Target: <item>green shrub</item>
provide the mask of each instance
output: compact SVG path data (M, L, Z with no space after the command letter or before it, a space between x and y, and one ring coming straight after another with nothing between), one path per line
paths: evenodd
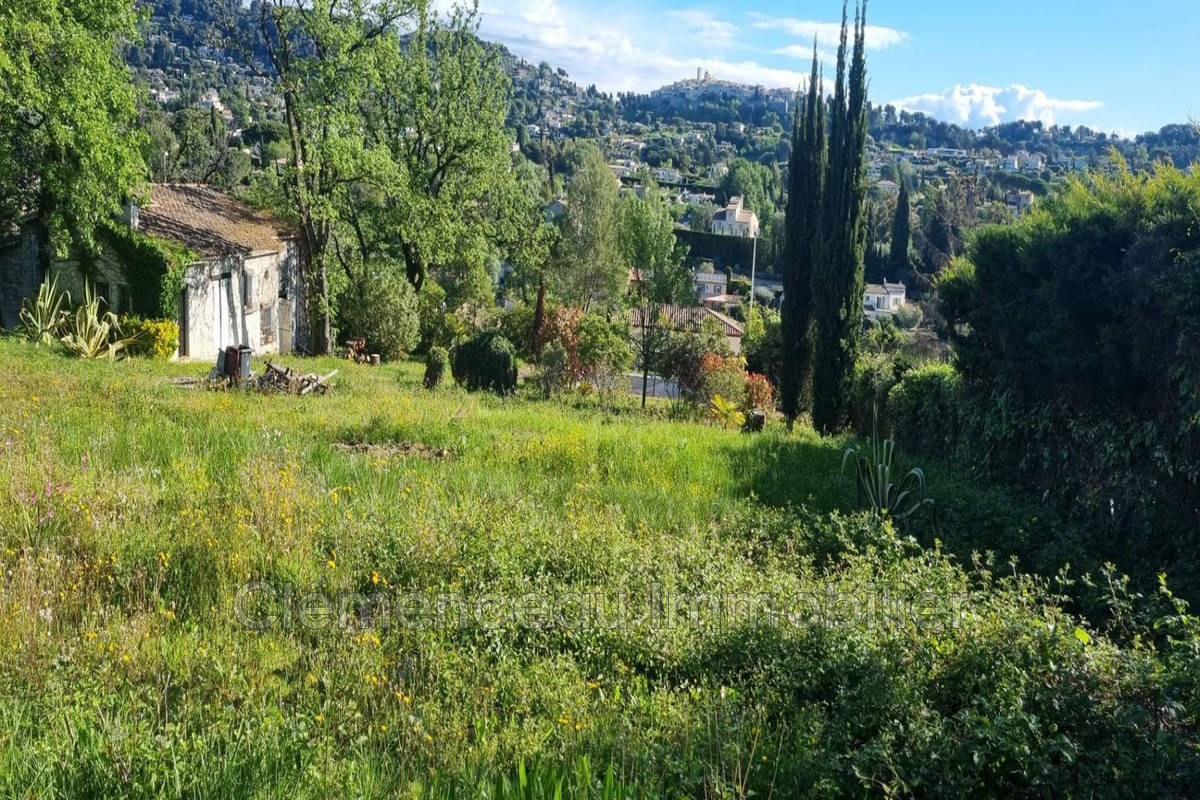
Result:
M514 391L517 383L517 358L514 346L497 330L487 330L479 333L455 346L451 354L451 368L454 379L470 391L485 390L506 394Z
M532 359L534 343L534 309L525 305L519 305L500 315L500 330L507 339L514 344L518 354L525 359Z
M887 411L895 438L905 449L936 456L949 456L954 453L959 437L959 415L963 397L961 377L952 366L944 364L929 364L910 371L889 393L887 399Z
M568 370L569 356L562 342L556 340L549 343L543 350L539 363L546 396L548 398L556 391L564 389L569 383Z
M448 346L453 338L447 321L446 294L443 288L435 281L427 280L417 297L417 308L419 339L416 352L429 352L433 346Z
M923 313L917 305L909 303L896 311L893 318L897 327L902 330L910 330L917 327L921 322L923 318Z
M427 356L423 383L426 389L433 389L440 385L443 380L449 356L445 349L435 345L430 350Z
M594 314L587 314L580 319L577 331L578 339L577 351L579 363L586 377L595 382L604 382L623 373L629 368L633 360L633 352L627 337L628 327L623 321L610 321Z
M132 340L127 350L130 355L150 357L159 360L169 360L177 351L179 344L179 326L175 321L164 319L144 319L132 314L122 319L122 327Z
M898 380L896 358L891 352L862 352L856 361L852 384L851 409L851 425L858 434L866 436L871 434L875 416L879 415L880 430L887 435L890 431L890 419L886 414L888 396Z
M782 339L780 316L778 312L755 305L747 311L745 333L742 345L742 353L745 358L748 371L765 375L774 387L779 387Z
M399 360L414 349L419 341L419 326L416 295L411 285L402 277L378 277L361 287L348 287L339 295L338 312L338 330L344 336L366 338L369 352L378 353L385 360Z

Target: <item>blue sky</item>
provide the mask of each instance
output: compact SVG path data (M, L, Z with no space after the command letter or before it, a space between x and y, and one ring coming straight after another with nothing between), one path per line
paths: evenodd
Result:
M868 59L871 101L889 102L973 127L1018 119L1033 119L1131 134L1200 116L1200 0L1015 0L1003 3L974 0L874 0L869 8ZM703 4L681 0L480 0L482 36L505 43L520 56L564 68L581 84L594 83L604 91L648 90L695 74L699 66L716 77L769 86L795 86L808 70L814 33L824 58L833 59L841 5L835 0L756 0Z

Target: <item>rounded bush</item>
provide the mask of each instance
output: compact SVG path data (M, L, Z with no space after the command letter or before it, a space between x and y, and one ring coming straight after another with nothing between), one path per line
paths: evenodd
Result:
M134 316L128 316L121 320L122 333L132 339L127 351L130 355L145 356L161 360L170 360L179 347L179 325L171 319L144 319Z
M484 390L505 394L515 391L517 380L517 358L513 344L496 329L479 333L455 346L451 354L451 370L455 381L471 391Z
M341 333L350 338L362 337L366 339L370 353L379 353L384 361L399 360L416 347L419 341L419 325L417 309L417 297L411 285L402 278L382 278L368 282L361 290L350 286L339 297L338 326Z
M909 450L936 456L948 456L953 453L958 437L962 389L961 377L950 364L928 364L908 372L888 395L887 405L893 436L900 445Z
M440 385L443 380L449 357L445 348L435 346L430 349L426 359L426 367L423 381L425 388L431 390Z

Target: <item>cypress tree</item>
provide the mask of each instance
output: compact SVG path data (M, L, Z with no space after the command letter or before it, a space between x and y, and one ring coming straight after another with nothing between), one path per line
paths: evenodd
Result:
M828 164L823 197L823 221L818 244L819 256L811 276L815 329L813 353L813 424L819 432L827 434L839 431L848 419L853 372L862 332L865 236L865 147L867 131L865 48L866 4L856 10L853 53L847 65L847 15L844 3L835 92L829 114Z
M902 181L893 223L891 245L888 268L884 279L889 277L894 281L900 280L904 275L908 267L908 255L911 239L911 218L910 199L906 183Z
M816 45L814 40L814 56L807 94L797 103L793 126L788 185L783 263L784 302L781 311L782 360L780 377L781 404L790 429L801 410L808 405L812 365L812 325L813 317L811 283L817 252L822 192L826 163L825 118Z

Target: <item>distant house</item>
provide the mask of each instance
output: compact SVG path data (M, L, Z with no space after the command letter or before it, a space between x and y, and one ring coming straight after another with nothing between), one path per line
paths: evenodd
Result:
M744 207L742 196L732 196L725 208L714 214L712 225L712 233L722 235L738 236L745 238L757 238L759 231L759 222L755 213Z
M1017 155L1021 170L1031 172L1040 172L1044 170L1046 166L1046 160L1044 155L1037 153L1031 153L1024 151L1018 151Z
M1009 208L1015 216L1020 217L1033 206L1034 196L1032 192L1028 190L1009 190L1005 195L1005 201Z
M292 350L301 336L298 317L303 313L300 249L293 231L268 215L251 208L213 187L191 184L157 184L150 187L150 201L143 207L129 204L124 221L140 234L182 246L197 259L185 266L180 294L175 309L159 309L159 297L137 265L123 261L123 251L110 236L100 235L98 252L86 255L76 250L63 259L49 260L48 272L75 303L80 301L88 287L115 313L166 314L176 317L180 328L180 355L210 360L224 347L246 345L259 354ZM26 296L33 294L44 276L37 261L24 263ZM35 249L26 241L26 250Z
M719 311L726 311L731 309L740 305L743 299L741 296L734 294L720 294L718 295L712 295L701 298L701 304L707 308L713 309Z
M864 314L869 319L875 319L881 316L890 316L906 305L906 286L901 283L886 283L880 284L867 284L864 293Z
M740 353L744 329L740 323L725 314L710 308L667 305L654 305L649 308L639 307L630 309L629 318L631 329L635 338L639 338L645 330L662 326L674 331L697 334L701 333L705 321L709 320L718 325L725 335L728 343L734 353Z
M714 194L694 191L689 189L685 189L680 193L679 202L690 204L710 204L715 203L716 198Z
M704 271L696 271L694 275L694 282L697 294L702 303L706 298L725 294L727 290L728 278L724 272Z
M677 169L671 168L653 168L652 174L655 181L661 184L680 184L682 180L681 172Z
M876 185L883 193L892 196L898 196L900 191L900 187L898 183L885 179L877 181Z
M966 149L938 147L936 148L928 148L924 151L926 155L936 159L963 160L969 158L969 153Z

